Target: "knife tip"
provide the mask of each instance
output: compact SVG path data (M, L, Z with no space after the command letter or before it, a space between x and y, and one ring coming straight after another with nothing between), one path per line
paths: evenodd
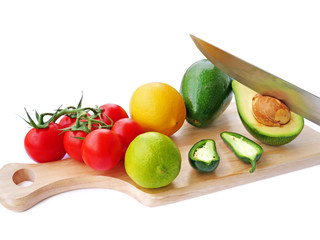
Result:
M191 38L194 43L197 43L199 39L192 34L189 34Z

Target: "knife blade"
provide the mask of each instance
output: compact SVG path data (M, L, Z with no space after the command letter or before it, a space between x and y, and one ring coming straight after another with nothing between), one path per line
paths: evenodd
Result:
M216 66L231 77L236 80L257 92L263 95L271 96L281 100L288 106L290 110L315 123L320 125L320 98L307 91L296 86L280 78L257 67L241 59L190 34L191 37L197 47L207 59L211 61Z

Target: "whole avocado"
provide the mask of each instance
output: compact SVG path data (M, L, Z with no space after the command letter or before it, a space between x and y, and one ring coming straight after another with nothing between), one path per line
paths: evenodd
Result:
M203 59L192 64L185 73L180 88L180 92L183 98L187 112L186 120L192 125L198 127L207 127L217 118L221 115L231 102L232 96L232 89L231 84L232 80L230 77L215 66L207 59Z

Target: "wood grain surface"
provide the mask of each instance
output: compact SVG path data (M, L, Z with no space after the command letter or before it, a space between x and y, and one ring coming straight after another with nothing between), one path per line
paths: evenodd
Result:
M320 163L320 147L315 147L320 141L320 133L306 126L298 137L292 142L286 145L277 147L265 145L254 139L244 128L238 116L236 107L233 102L227 109L210 127L202 129L196 128L186 123L172 138L179 148L182 156L182 163L181 170L178 176L172 183L165 187L156 189L147 189L139 187L129 178L125 171L122 160L114 169L103 172L92 170L83 163L70 159L40 164L29 164L11 163L4 166L0 169L0 202L6 207L14 211L25 211L44 199L56 194L76 189L89 188L104 188L117 190L125 193L147 206L155 206L172 203L226 189L244 184L313 166ZM250 174L251 165L241 162L219 136L222 131L231 131L239 133L259 143L264 149L264 153L258 162L256 171ZM215 140L218 153L221 159L218 167L213 173L200 173L190 167L188 160L188 153L193 144L202 139L210 138ZM27 182L31 183L27 186L23 186Z

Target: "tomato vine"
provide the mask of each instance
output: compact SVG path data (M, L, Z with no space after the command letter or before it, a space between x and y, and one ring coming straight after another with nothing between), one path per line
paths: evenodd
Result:
M82 107L83 96L82 96L77 106L78 107L70 106L63 108L59 107L55 112L48 112L39 114L35 109L36 121L32 118L25 107L26 115L27 113L28 120L22 119L29 124L32 128L39 129L48 128L50 123L56 122L60 117L64 116L68 116L71 118L76 118L75 125L62 129L60 129L64 132L69 130L72 131L83 131L87 133L91 132L93 129L93 123L95 129L100 128L111 129L113 125L113 122L111 118L104 114L102 114L104 108L99 108L98 106L92 107ZM111 122L111 124L107 124L102 120L102 116L108 118ZM49 119L45 121L45 118L49 116Z

